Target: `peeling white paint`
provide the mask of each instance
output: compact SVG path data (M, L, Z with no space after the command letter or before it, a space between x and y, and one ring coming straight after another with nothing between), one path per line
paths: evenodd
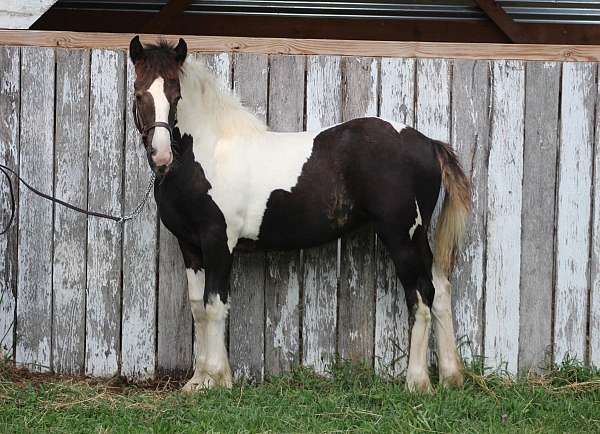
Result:
M591 214L592 159L594 132L594 113L593 102L596 98L594 65L590 63L563 63L560 145L559 150L560 155L556 233L556 286L555 291L554 354L555 362L560 363L567 354L580 360L586 357L586 327L588 307L588 259L590 240L589 226Z
M20 61L19 49L11 47L1 47L0 52L0 110L0 157L0 162L10 167L17 167L18 158L19 122ZM13 354L13 348L14 320L16 301L13 295L13 287L17 271L16 230L14 226L8 233L0 237L0 357ZM8 187L3 180L0 184L0 208L4 210L8 209L9 197ZM7 222L4 216L0 221L2 226ZM13 240L10 244L9 237Z
M406 369L408 360L408 311L405 300L403 288L396 276L396 269L384 246L377 239L376 258L376 294L375 347L374 351L375 361L375 369L380 373L395 376L403 374ZM415 116L414 111L414 81L416 64L415 59L402 59L382 58L381 63L380 117L408 125L413 125Z
M524 66L522 61L494 61L493 66L493 86L492 90L493 112L489 160L486 282L485 319L485 355L491 365L499 367L505 362L508 372L516 373L518 360L519 313L520 291L521 217L523 163L524 93Z
M123 145L123 126L125 75L125 53L121 51L99 50L92 50L91 59L90 117L89 186L89 196L88 205L90 209L116 214L121 213L121 184ZM121 229L114 222L100 219L88 219L87 313L86 324L86 374L103 377L111 376L118 372L118 364L120 341L120 329L121 257Z
M33 364L32 369L39 371L46 371L50 369L51 356L50 339L51 334L52 240L52 204L31 192L19 188L18 272L17 285L17 318L16 363L21 364ZM47 194L51 194L53 181L54 102L55 60L53 48L21 48L22 57L21 70L21 106L20 151L19 172L31 185Z
M303 342L303 364L313 368L317 373L324 374L335 356L336 331L337 321L336 313L337 307L337 242L335 247L331 245L305 251L304 285ZM341 122L341 95L340 91L341 75L340 58L332 56L311 56L307 60L306 115L306 130L315 130Z
M121 374L130 379L138 380L152 378L155 372L156 356L156 323L157 245L156 205L152 194L140 214L124 226L123 259L123 302ZM135 127L132 114L133 97L129 93L126 97L125 156L125 199L124 208L127 213L134 208L145 193L150 171L145 153L141 151L141 138ZM127 65L127 91L131 93L135 80L135 72L132 62L128 58Z

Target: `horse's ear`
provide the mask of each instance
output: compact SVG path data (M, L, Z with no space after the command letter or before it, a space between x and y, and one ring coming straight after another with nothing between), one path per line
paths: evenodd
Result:
M182 65L186 58L187 54L187 45L184 39L180 37L178 44L175 48L176 57L176 61L181 65Z
M133 38L130 43L129 50L130 57L132 61L134 64L144 58L144 49L141 43L138 35Z

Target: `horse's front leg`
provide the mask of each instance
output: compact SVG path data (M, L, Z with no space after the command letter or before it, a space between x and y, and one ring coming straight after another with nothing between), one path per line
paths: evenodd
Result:
M229 275L231 267L231 256L228 250L209 248L200 250L181 245L186 267L189 297L194 323L196 346L195 371L193 376L184 387L183 391L193 391L200 388L210 388L218 386L230 388L232 384L232 380L225 342L226 319L229 307L228 299L229 287Z

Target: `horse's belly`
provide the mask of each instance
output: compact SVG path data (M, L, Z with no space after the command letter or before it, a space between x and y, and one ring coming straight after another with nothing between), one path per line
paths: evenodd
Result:
M345 195L330 191L326 194L303 195L299 192L291 192L275 190L269 198L262 222L257 243L259 247L267 249L291 249L312 247L335 239L359 226L367 220L366 215Z

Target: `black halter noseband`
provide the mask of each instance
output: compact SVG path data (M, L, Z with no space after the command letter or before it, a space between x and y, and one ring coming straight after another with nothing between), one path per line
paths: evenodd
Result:
M137 107L137 102L134 100L132 109L133 111L133 116L136 127L141 134L144 138L148 136L149 131L158 127L164 128L168 130L170 137L170 142L173 143L173 127L169 123L163 122L155 122L148 125L144 127L142 119Z

